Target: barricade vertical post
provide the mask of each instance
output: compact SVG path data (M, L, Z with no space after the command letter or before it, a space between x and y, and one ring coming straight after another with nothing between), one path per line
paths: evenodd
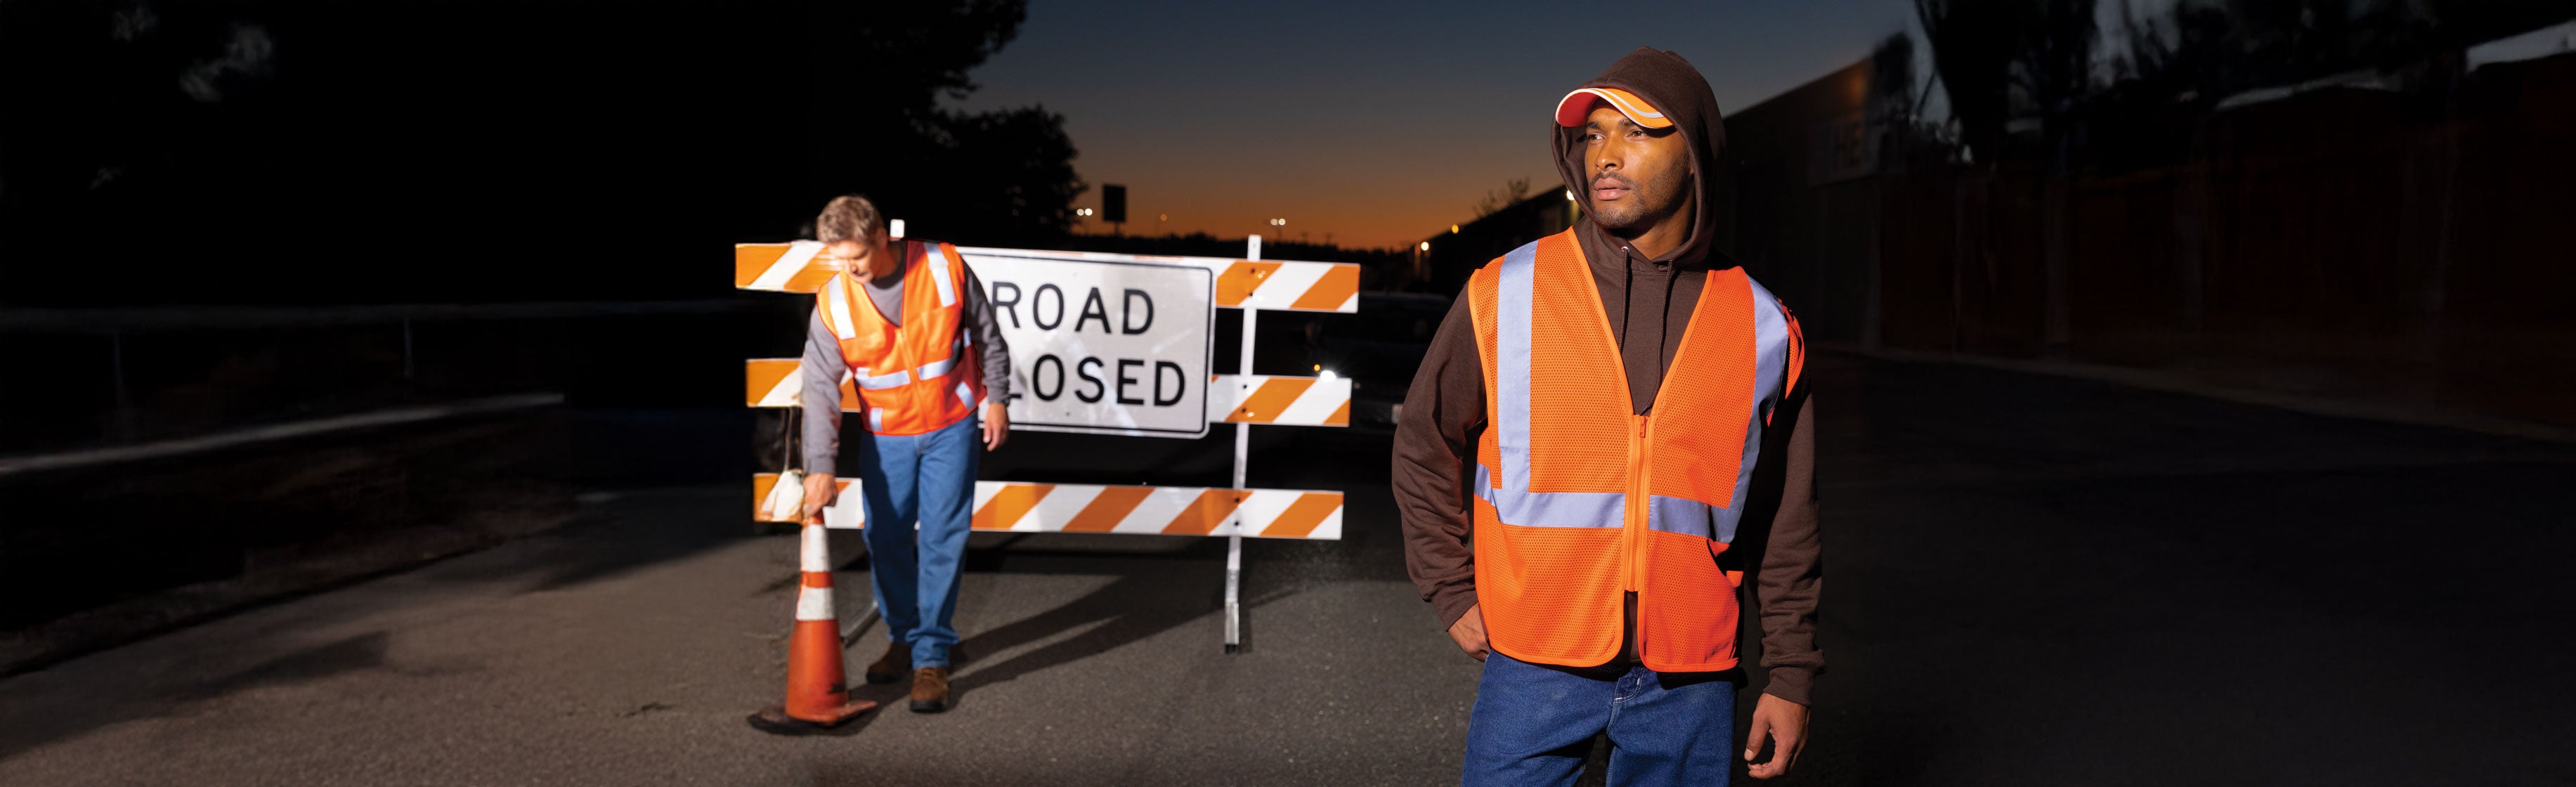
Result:
M1239 525L1228 537L1225 595L1226 619L1224 652L1231 654L1238 652L1240 641L1240 615L1239 590L1242 538ZM1258 309L1246 307L1242 309L1240 348L1237 373L1245 376L1253 373L1254 340ZM1242 490L1248 487L1247 471L1250 423L1237 423L1236 428L1232 484L1235 489ZM1258 262L1261 258L1261 235L1253 234L1247 238L1247 261Z
M873 588L870 592L871 606L867 612L853 620L841 633L842 644L845 648L855 644L859 638L880 616L881 611L873 599Z

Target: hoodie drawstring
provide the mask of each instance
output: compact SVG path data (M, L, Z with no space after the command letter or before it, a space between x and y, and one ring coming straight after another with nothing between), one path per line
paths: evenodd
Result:
M1656 378L1656 385L1659 390L1665 371L1664 367L1667 357L1670 322L1670 309L1674 290L1679 274L1679 270L1668 270L1665 279L1666 284L1662 302L1662 313L1658 315L1658 324L1661 328L1658 333L1658 343L1656 359L1658 371ZM1650 402L1649 412L1652 406Z
M1630 307L1633 303L1633 286L1634 272L1627 259L1622 258L1623 286L1621 292L1621 310L1622 318L1614 333L1614 343L1624 352L1627 323L1633 318Z

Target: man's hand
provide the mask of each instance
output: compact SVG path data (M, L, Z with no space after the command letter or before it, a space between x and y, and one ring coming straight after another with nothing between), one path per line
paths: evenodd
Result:
M1743 756L1748 764L1748 774L1757 779L1771 779L1787 773L1794 765L1802 749L1809 720L1809 710L1806 706L1763 693L1759 699L1751 720ZM1772 744L1772 752L1767 761L1755 762L1767 738Z
M1466 655L1481 662L1486 660L1489 653L1488 641L1479 605L1473 606L1448 629L1448 634Z
M804 475L804 488L802 500L803 517L808 520L820 517L824 508L832 504L837 497L838 487L832 474L809 474Z
M985 407L982 423L983 438L987 450L996 450L1006 441L1009 430L1009 423L1006 402L988 402Z

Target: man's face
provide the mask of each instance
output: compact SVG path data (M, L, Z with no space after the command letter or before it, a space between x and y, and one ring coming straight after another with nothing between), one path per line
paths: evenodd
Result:
M830 262L842 270L849 271L852 276L863 283L871 279L879 257L886 254L884 232L880 230L863 239L843 240L827 245L824 252Z
M1687 202L1692 179L1690 153L1678 128L1649 129L1638 125L1606 103L1597 103L1588 115L1583 138L1590 207L1594 221L1606 229L1642 231L1677 212Z

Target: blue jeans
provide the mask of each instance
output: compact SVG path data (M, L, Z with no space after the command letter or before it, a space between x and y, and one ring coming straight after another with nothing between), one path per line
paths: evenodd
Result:
M1734 747L1732 727L1737 686L1725 673L1658 673L1638 666L1624 672L1556 668L1523 662L1493 651L1485 662L1469 725L1463 785L1477 787L1574 784L1590 749L1591 737L1606 731L1612 747L1608 763L1607 784L1617 787L1636 785L1725 785L1730 777Z
M971 418L920 436L886 436L862 433L859 441L865 511L864 540L871 557L871 587L893 643L910 643L914 668L949 666L950 650L959 639L952 620L960 585L960 567L969 531L977 468L981 453L979 419Z

